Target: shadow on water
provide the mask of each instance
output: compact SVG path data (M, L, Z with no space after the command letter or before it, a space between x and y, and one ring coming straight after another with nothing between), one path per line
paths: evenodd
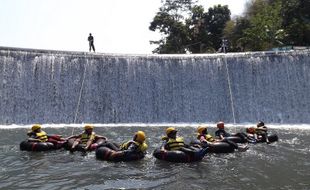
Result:
M250 145L249 151L243 152L237 152L229 154L207 154L201 162L189 163L171 163L155 159L152 155L152 151L159 145L161 136L164 131L164 127L147 127L143 129L148 136L149 152L143 160L132 162L120 162L116 163L96 160L94 151L86 154L78 152L73 153L63 150L59 150L47 152L28 152L19 150L19 142L25 138L27 129L0 129L3 136L0 142L0 189L79 189L251 189L310 189L310 167L310 141L309 143L310 130L304 130L300 129L292 130L270 129L271 132L275 132L280 136L280 141L269 145L265 144ZM116 142L121 142L130 139L135 131L142 128L132 127L96 127L96 133L104 135ZM194 138L195 130L191 127L179 128L179 134L189 140ZM71 134L73 128L45 128L48 133L62 134L66 136ZM75 129L76 134L81 129ZM212 127L209 132L214 133Z

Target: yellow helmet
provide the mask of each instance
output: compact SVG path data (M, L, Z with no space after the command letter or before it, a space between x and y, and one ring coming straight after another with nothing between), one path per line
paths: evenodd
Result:
M141 142L145 141L146 137L145 133L142 131L137 131L135 134L135 141Z
M35 130L41 129L41 125L37 124L36 124L34 125L33 125L31 129L33 131L37 131Z
M177 131L174 127L170 127L166 129L166 135L168 135L173 132L175 131L176 133Z
M207 129L207 127L205 126L200 126L197 128L197 132L200 134L202 134L203 131Z
M95 128L91 125L85 125L84 128L86 130L92 129Z

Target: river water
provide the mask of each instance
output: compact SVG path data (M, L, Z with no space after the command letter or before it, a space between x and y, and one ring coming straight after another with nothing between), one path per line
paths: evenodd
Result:
M293 126L283 125L269 125L269 133L277 133L280 141L270 144L251 144L249 150L245 152L238 152L227 154L207 154L201 162L189 163L171 163L158 160L152 156L152 152L160 143L160 137L164 134L165 126L178 126L179 132L188 142L195 138L196 124L167 124L152 125L145 124L103 125L97 124L95 128L96 133L104 135L114 142L121 142L130 139L135 131L144 130L147 135L147 142L149 146L148 153L143 160L131 162L121 162L117 163L97 160L94 152L84 154L77 152L73 153L63 150L58 150L47 152L28 152L19 150L19 143L26 138L26 132L31 126L19 125L0 126L2 136L0 142L0 189L53 189L57 190L74 189L212 189L272 189L276 190L281 189L310 189L310 140L310 125L297 125ZM82 129L82 125L43 125L45 131L51 134L61 134L67 137L73 133L79 133ZM246 125L234 126L228 125L227 130L231 132L243 131ZM212 134L216 130L212 123L209 130Z

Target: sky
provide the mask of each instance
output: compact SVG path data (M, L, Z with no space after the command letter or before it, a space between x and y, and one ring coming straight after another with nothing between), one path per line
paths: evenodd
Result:
M160 33L148 30L150 23L158 11L161 4L161 0L0 0L0 46L11 47L73 51L88 51L88 43L87 38L89 33L93 33L96 52L103 53L138 54L151 54L156 47L155 45L150 45L149 40L160 40ZM208 8L218 4L227 5L231 11L233 16L242 14L245 4L249 0L199 0L199 4L204 6L206 11Z

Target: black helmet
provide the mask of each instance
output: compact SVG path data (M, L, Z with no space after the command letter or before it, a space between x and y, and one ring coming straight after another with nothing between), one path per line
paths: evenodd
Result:
M264 122L260 121L257 123L257 127L260 127L265 125Z

